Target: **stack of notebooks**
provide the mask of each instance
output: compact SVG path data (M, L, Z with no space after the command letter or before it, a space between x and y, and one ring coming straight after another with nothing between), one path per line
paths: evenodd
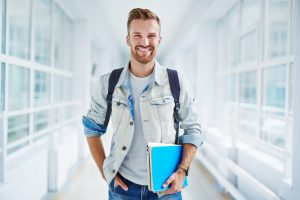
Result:
M163 185L173 173L177 170L177 166L181 163L182 151L183 149L182 145L169 144L157 143L148 143L148 157L147 155L148 163L148 172L149 180L148 187L150 191L157 192L161 192L166 190L170 188L171 184L164 188ZM183 183L183 187L186 187L188 184L186 176Z

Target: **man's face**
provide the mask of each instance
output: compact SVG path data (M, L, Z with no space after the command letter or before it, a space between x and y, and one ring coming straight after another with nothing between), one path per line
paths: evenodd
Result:
M156 20L133 20L130 25L129 30L129 34L126 38L126 39L128 46L130 46L131 50L131 54L133 58L139 62L144 64L148 63L154 59L156 55L157 49L159 45L161 40L160 34L160 28Z

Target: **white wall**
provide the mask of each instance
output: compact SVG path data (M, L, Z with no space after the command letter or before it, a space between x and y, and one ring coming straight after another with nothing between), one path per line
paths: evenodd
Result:
M277 168L277 166L272 167L272 162L268 163L267 162L267 157L265 157L265 161L261 160L260 160L255 156L260 156L258 155L251 155L249 151L253 150L254 151L256 150L252 148L248 148L250 149L246 150L239 149L237 153L238 157L237 158L238 165L244 169L245 170L270 189L275 193L278 194L279 192L282 174ZM249 199L261 200L265 199L263 196L258 193L253 185L248 184L247 182L240 178L237 179L238 188L241 192L243 194Z
M47 192L48 187L47 180L48 165L47 150L47 138L39 145L33 147L30 151L19 154L17 158L13 160L8 161L8 169L7 180L0 188L0 199L14 200L18 200L22 199L27 200L38 200L42 198Z

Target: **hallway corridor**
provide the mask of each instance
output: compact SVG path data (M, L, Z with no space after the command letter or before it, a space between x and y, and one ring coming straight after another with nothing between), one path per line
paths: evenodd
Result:
M87 160L83 161L73 170L72 174L65 185L64 185L62 190L61 190L56 193L51 193L42 200L104 200L108 199L108 195L107 186L105 182L99 177L99 174L93 160L88 158ZM214 179L199 161L195 160L192 165L190 175L188 180L190 185L185 189L183 191L183 200L231 200L228 194L220 192L220 188Z
M190 171L189 187L183 190L183 200L300 200L300 4L299 0L125 0L0 0L0 200L107 200L107 185L100 177L86 140L87 131L96 139L101 135L107 157L105 169L109 178L119 171L143 165L146 153L142 151L148 142L172 143L175 130L176 109L173 95L168 84L165 67L178 71L184 81L180 81L179 110L181 142L198 143L197 153ZM119 82L112 98L112 116L109 124L103 123L108 109L106 82L98 78L117 68L127 66L131 62L131 67ZM139 18L130 22L129 12L135 8L150 9L158 18L149 19L151 29ZM145 80L143 96L132 96L136 92L130 86L134 80ZM133 73L134 66L138 68L139 76ZM145 137L134 137L135 131ZM161 64L161 72L153 70ZM183 163L179 168L188 169ZM138 180L143 181L144 174ZM110 148L113 152L108 157ZM116 136L111 142L112 134Z

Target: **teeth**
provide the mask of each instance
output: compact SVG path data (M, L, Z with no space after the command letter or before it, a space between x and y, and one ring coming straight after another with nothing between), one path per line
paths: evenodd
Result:
M136 48L140 51L145 52L150 51L150 48Z

